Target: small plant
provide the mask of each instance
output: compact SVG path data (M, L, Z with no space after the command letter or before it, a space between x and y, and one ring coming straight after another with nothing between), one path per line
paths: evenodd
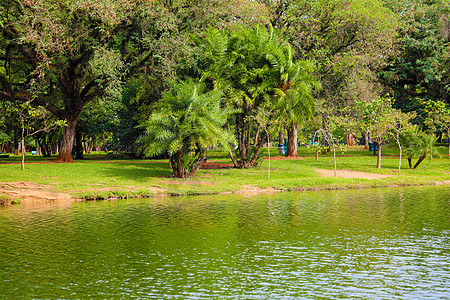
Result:
M9 197L7 195L1 194L0 195L0 205L4 205L8 203Z
M18 198L13 198L15 199L12 199L10 203L14 205L19 204L20 204L22 199Z

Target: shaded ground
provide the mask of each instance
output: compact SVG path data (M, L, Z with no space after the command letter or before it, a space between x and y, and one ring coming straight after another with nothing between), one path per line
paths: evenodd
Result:
M234 164L230 163L219 163L209 162L205 162L201 165L201 169L225 169L234 168Z

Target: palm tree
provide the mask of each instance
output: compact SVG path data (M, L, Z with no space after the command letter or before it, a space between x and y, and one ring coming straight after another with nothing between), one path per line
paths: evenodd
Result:
M417 128L414 130L409 131L401 136L401 143L406 150L407 157L409 165L409 168L416 169L423 161L432 150L432 148L436 141L436 137L433 135L428 135L422 131ZM412 163L412 158L417 155L420 157L418 159L413 168Z
M272 123L277 118L281 117L285 118L293 117L287 121L299 121L312 110L313 104L310 94L312 79L310 75L311 65L305 62L293 63L293 50L281 37L273 27L267 29L261 25L251 29L240 28L230 33L216 30L211 28L207 30L203 39L195 38L202 56L198 65L202 76L202 80L212 82L216 88L223 90L225 94L224 106L231 107L237 111L234 116L234 125L237 142L237 148L231 157L236 167L243 168L254 167L257 163L260 156L260 150L266 138L267 130L262 130L263 126L255 121L258 110L262 107L268 112L267 122Z
M282 80L276 90L275 104L278 108L277 113L279 118L281 118L286 125L288 137L286 157L294 157L298 156L297 151L297 129L299 124L313 116L315 105L314 99L312 95L312 89L320 89L320 83L311 75L314 69L312 63L305 61L294 62L292 59L292 53L289 46L286 53L278 58L280 62L276 62L282 67L278 68L283 72L281 75Z
M146 130L139 140L142 145L141 149L146 156L153 156L168 152L171 167L176 177L184 178L194 175L200 167L206 156L207 149L211 146L215 147L220 145L229 151L229 145L234 142L233 136L223 128L228 116L231 111L221 108L220 104L223 93L217 90L207 91L203 85L189 81L171 83L171 90L165 93L162 100L158 102L154 112L143 126Z

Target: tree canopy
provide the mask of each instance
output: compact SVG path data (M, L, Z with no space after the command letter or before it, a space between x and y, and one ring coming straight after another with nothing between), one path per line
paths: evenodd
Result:
M331 131L331 120L344 119L342 130L348 141L362 131L368 142L369 136L382 146L393 119L415 115L414 121L432 142L435 135L442 141L449 132L447 124L450 84L449 74L450 8L448 1L390 0L287 0L283 1L251 0L181 0L159 1L123 0L94 1L42 0L25 1L5 0L0 2L0 145L12 143L17 150L23 126L17 108L31 105L44 116L42 108L66 125L59 131L48 133L40 131L35 137L48 156L50 148L58 149L60 161L72 161L72 155L76 153L78 158L95 143L106 145L105 149L136 153L138 136L147 136L145 155L165 154L155 150L153 143L171 157L174 172L183 177L194 173L207 148L206 142L228 148L235 167L245 168L257 166L263 146L274 131L288 137L286 156L297 156L297 132L309 118L313 117L326 133ZM199 103L217 112L216 135L227 136L226 143L196 135L209 133L199 122L184 126L183 110L188 111ZM167 127L171 123L180 123L171 126L197 142L178 137L181 144L185 145L181 161L196 161L189 167L183 162L181 172L179 160L165 143L176 140L175 136L157 135L154 126ZM188 118L213 118L199 107ZM380 99L392 99L392 105L379 106ZM374 113L370 116L364 114L370 107ZM40 126L36 115L36 126Z

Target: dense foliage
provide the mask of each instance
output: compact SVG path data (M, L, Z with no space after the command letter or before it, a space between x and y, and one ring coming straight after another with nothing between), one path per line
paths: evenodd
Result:
M257 165L261 149L268 140L287 137L287 156L297 156L298 133L310 138L320 129L353 144L361 135L381 146L390 137L404 135L408 139L406 131L397 129L410 126L391 121L401 115L416 124L427 137L425 143L413 142L404 147L420 149L407 153L424 153L422 145L445 140L450 133L449 109L450 103L450 6L448 1L395 0L295 0L273 1L232 0L156 1L122 0L98 1L37 0L31 1L5 0L0 2L0 148L18 153L25 121L18 112L30 104L37 113L28 116L28 131L36 131L34 146L47 155L57 150L59 161L71 161L74 153L78 159L95 147L137 155L169 154L176 176L187 176L194 173L207 148L219 144L230 149L230 155L235 166L246 168ZM201 137L198 123L188 130L181 115L192 106L182 106L195 98L199 108L214 106L217 140ZM175 159L173 149L159 144L173 142L175 137L155 135L157 126L168 126L181 132L197 142L180 139L184 154ZM375 109L381 99L389 99L391 103L380 110ZM65 125L49 131L46 121ZM145 149L137 142L138 136L146 136ZM198 109L191 114L211 119ZM324 138L321 150L329 146ZM179 165L187 167L180 171Z

